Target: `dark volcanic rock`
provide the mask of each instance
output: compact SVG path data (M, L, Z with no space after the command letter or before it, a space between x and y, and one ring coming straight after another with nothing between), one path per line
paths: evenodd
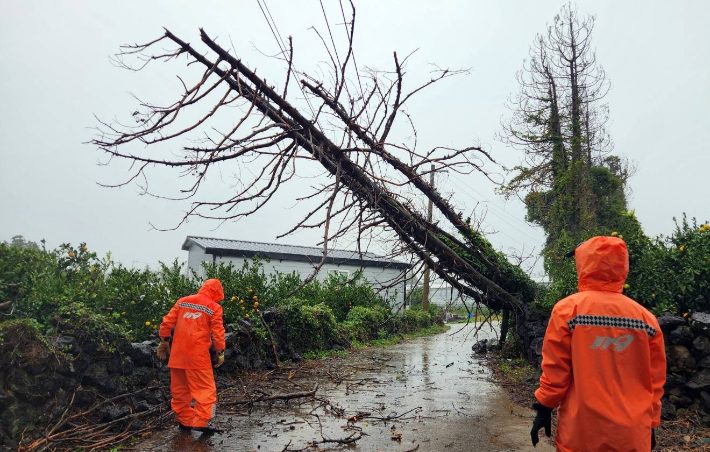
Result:
M115 382L110 377L104 362L99 361L90 365L83 377L82 384L94 387L108 393L113 393L116 388Z
M671 332L669 336L672 344L677 345L687 345L691 344L694 338L692 331L689 326L680 326Z
M98 413L102 422L110 422L121 418L130 414L130 409L125 406L119 406L109 405L100 409Z
M696 366L696 362L688 348L682 345L675 345L668 348L668 352L667 360L669 369L674 372L691 372L695 370Z
M248 369L249 367L249 361L247 357L241 354L236 356L234 360L239 368L242 369Z
M672 404L667 401L669 400L664 399L662 405L661 411L661 415L662 419L667 420L671 420L675 418L676 414L676 409Z
M705 391L701 391L700 394L700 400L701 404L706 410L710 408L710 394L709 394Z
M52 354L48 349L44 348L37 348L34 352L32 360L25 366L24 370L30 375L39 375L48 371L49 371L55 362L52 358Z
M680 396L680 397L673 395L669 395L668 400L671 404L677 407L682 407L686 408L692 405L692 401L689 397L685 396Z
M659 325L664 333L666 333L677 327L685 324L685 320L682 317L666 314L657 318Z
M149 367L138 367L134 368L131 374L131 378L138 383L144 385L151 381L151 380L155 378L156 373L154 369Z
M477 354L484 354L487 352L488 344L488 339L484 339L477 341L472 347L472 351Z
M152 341L143 341L145 342L131 344L131 352L130 356L133 362L137 366L149 366L153 364L153 357L155 353L155 349L153 346Z
M710 313L696 312L692 314L691 319L695 322L699 323L703 326L710 326Z
M229 332L225 334L225 338L226 348L230 348L234 347L237 343L238 336L231 332Z
M143 412L148 410L152 407L151 406L146 400L139 400L133 404L134 411L137 412Z
M83 389L77 391L75 397L74 404L80 408L84 408L89 406L93 404L97 399L97 395L95 391L85 388L81 388Z
M224 389L229 387L233 384L231 384L231 380L227 377L223 375L215 375L215 383L218 390Z
M686 385L688 387L692 389L704 389L710 387L710 369L703 369L692 376L690 380Z
M152 405L156 405L165 402L167 399L166 395L159 389L155 389L147 391L142 394L148 402Z
M693 340L692 344L694 349L698 351L702 352L703 355L710 353L710 338L703 336L698 336Z
M664 386L665 389L680 388L684 387L687 380L682 375L675 373L669 373L667 376L666 382Z
M106 361L107 371L112 374L120 374L122 369L121 356L117 353L112 353Z

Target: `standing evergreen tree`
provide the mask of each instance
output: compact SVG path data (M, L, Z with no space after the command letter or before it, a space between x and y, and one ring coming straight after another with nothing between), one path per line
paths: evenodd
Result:
M610 228L626 208L625 184L630 172L627 161L611 154L613 143L606 129L609 116L608 105L602 102L611 87L591 45L595 16L580 18L573 5L565 5L544 34L538 34L530 50L530 57L517 74L520 90L507 105L513 114L504 121L500 139L505 143L524 151L524 161L510 171L510 178L503 188L505 196L517 195L523 199L527 208L527 220L543 227L547 235L544 253L546 271L553 280L563 277L567 270L560 258L570 247L598 231Z

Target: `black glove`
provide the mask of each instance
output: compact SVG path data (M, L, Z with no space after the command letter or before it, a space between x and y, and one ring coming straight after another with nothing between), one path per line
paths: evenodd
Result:
M538 435L540 428L545 427L545 433L547 437L551 437L551 417L552 409L545 406L536 401L531 408L537 410L537 414L534 420L531 432L531 440L534 447L539 441L539 435Z
M651 450L654 450L656 446L655 431L655 429L652 429L651 438Z

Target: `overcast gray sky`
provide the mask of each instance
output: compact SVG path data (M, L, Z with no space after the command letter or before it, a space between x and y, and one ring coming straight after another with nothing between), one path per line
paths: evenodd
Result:
M199 26L226 42L231 39L239 56L265 78L281 83L284 71L259 52L274 53L279 49L255 0L190 2L160 1L126 1L120 2L3 0L0 23L0 241L20 233L30 240L46 239L50 247L83 241L101 254L109 251L125 265L142 265L186 257L179 247L187 234L271 242L297 218L291 193L283 193L271 206L252 218L221 225L195 220L173 232L152 231L148 222L168 228L179 220L184 205L139 196L137 188L105 189L96 184L116 182L126 175L120 166L98 167L99 152L84 143L92 137L93 115L106 119L125 117L135 105L130 92L152 100L173 98L179 91L172 71L134 73L113 67L107 58L123 44L148 41L160 35L163 25L187 41L197 42ZM579 13L598 15L594 38L598 58L613 84L609 96L615 152L636 161L640 169L631 182L633 207L649 235L671 232L673 216L687 215L710 219L708 191L710 111L710 1L578 1ZM427 79L431 62L443 67L473 69L470 75L449 79L423 93L409 108L418 128L422 148L438 145L466 146L480 141L502 164L515 165L521 154L495 140L507 97L518 89L513 75L519 70L536 33L542 32L562 6L562 1L357 1L356 57L359 65L391 69L393 50L402 55L418 49L407 72L412 81ZM493 185L480 176L443 176L439 182L444 192L454 192L454 202L465 210L480 202L490 205L486 226L499 232L489 238L502 250L539 247L544 238L540 230L524 223L524 207L517 201L504 202L493 191ZM325 27L319 1L267 1L281 34L294 36L296 62L306 71L323 58L309 26ZM316 244L321 233L309 232L281 241L285 243ZM326 9L339 14L337 3L325 0Z

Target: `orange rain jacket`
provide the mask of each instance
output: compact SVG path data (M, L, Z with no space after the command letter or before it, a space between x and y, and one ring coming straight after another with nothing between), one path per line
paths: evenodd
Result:
M579 280L578 292L558 302L553 310L543 343L542 375L536 397L541 404L553 408L559 404L557 434L555 440L557 451L649 451L651 447L651 430L660 424L661 398L666 377L666 363L663 337L656 318L647 310L621 293L629 268L628 254L625 243L620 239L612 237L594 237L579 246L574 253Z
M214 279L207 279L197 294L179 299L162 321L159 332L161 338L169 337L173 328L175 328L168 367L179 369L203 369L212 367L209 350L213 339L215 348L218 352L225 349L225 331L223 323L222 307L217 303L225 298L220 280Z

